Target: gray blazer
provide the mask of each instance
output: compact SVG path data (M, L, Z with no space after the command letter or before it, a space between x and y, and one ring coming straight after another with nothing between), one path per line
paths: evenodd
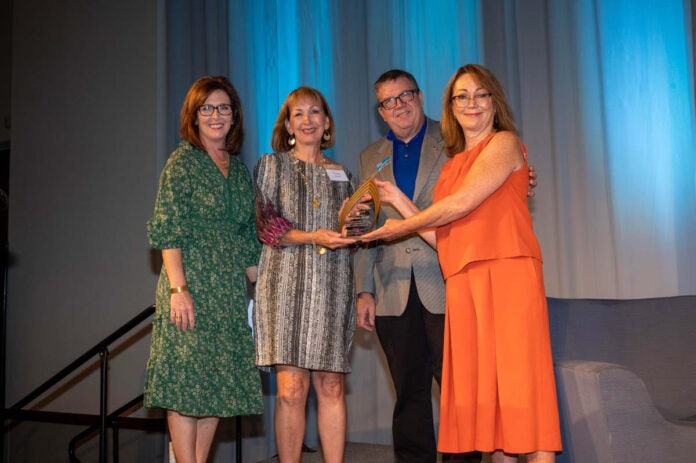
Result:
M436 251L417 235L413 234L391 242L380 242L376 245L361 247L354 256L354 267L357 293L368 292L374 295L376 302L376 316L397 316L403 314L408 299L412 268L420 300L429 312L443 315L445 310L444 285ZM443 163L448 159L444 151L444 142L440 133L439 123L430 119L426 119L427 128L422 147L414 194L414 201L421 210L431 205L433 188L438 177ZM359 176L361 180L375 172L377 164L386 157L392 155L392 142L384 137L367 147L360 155ZM388 218L401 218L400 214L390 205L382 204L376 226L382 226ZM389 163L375 176L379 179L394 182L393 163Z

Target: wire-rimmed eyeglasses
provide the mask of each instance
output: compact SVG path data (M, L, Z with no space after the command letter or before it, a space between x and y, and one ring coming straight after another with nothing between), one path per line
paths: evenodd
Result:
M199 113L204 116L211 116L216 109L220 116L226 116L232 114L233 109L231 104L220 104L216 106L208 104L205 104L198 107Z
M456 107L461 108L467 108L472 100L475 106L482 106L486 104L488 100L492 95L492 93L488 92L486 93L477 93L471 96L465 93L455 95L450 98L452 102Z
M414 100L415 96L419 91L419 89L410 89L412 90L407 90L396 96L385 99L379 102L378 106L386 110L394 109L398 105L397 100L404 104Z

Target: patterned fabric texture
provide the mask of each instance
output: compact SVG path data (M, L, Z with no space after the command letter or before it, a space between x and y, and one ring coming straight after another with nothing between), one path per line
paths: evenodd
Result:
M181 248L185 275L194 306L195 330L179 331L170 320L170 283L163 265L158 284L150 354L147 366L144 403L146 407L161 407L192 416L231 416L263 413L262 396L259 371L254 367L251 329L248 325L245 268L257 264L260 246L255 234L253 199L253 188L247 168L234 155L230 159L229 176L225 178L207 154L183 141L169 159L162 174L153 218L146 225L151 246L156 249Z
M343 201L351 195L354 189L353 176L339 164L330 167L345 170L348 181L331 180L324 167L299 161L287 153L263 155L254 169L257 209L266 215L259 219L259 235L266 243L262 249L253 315L257 366L266 371L279 364L290 365L312 370L350 373L349 354L355 327L355 302L350 249L328 250L321 254L313 245L274 246L274 230L270 228L283 222L276 219L281 217L291 223L294 230L313 231L321 228L337 230L338 213Z

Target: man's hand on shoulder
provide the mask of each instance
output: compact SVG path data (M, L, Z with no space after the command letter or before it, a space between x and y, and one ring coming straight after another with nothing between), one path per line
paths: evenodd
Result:
M537 184L537 173L534 167L535 166L529 165L529 182L528 191L527 193L528 197L534 197L535 193L534 189L536 188Z

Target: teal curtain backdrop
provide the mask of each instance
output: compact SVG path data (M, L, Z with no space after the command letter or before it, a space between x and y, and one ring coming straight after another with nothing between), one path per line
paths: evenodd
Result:
M348 2L317 0L296 1L235 2L229 9L230 53L230 76L250 103L245 106L248 123L244 157L250 166L261 153L270 151L270 135L279 108L288 93L298 86L305 85L319 89L329 101L337 124L336 147L328 153L354 170L359 152L368 142L386 131L378 122L373 100L372 83L383 72L394 67L409 69L415 74L426 96L426 111L437 119L441 106L441 92L451 72L462 62L480 61L479 2L450 0L426 3L413 1Z
M189 84L202 74L228 74L237 86L244 104L247 136L242 155L250 169L261 154L269 151L271 129L282 100L300 84L321 89L332 107L337 125L336 147L328 154L355 170L360 150L387 131L375 109L372 82L384 71L398 66L414 73L424 93L427 115L439 119L443 87L451 73L465 62L480 62L492 68L503 82L541 181L531 206L545 258L546 281L549 294L568 297L645 297L696 292L696 240L689 239L695 232L695 145L693 0L673 0L655 5L649 0L570 1L528 0L477 0L279 1L178 0L167 4L167 59L168 147L176 145L178 109Z
M270 150L271 129L286 94L301 84L316 87L327 97L337 124L336 146L328 154L355 171L360 150L387 132L376 111L372 83L384 70L402 67L415 75L424 94L427 115L439 120L443 89L450 75L464 63L477 62L491 67L503 83L540 179L536 197L530 203L536 231L543 249L546 286L551 297L637 298L696 293L696 115L694 89L694 0L651 1L647 0L354 0L247 0L167 1L167 91L170 147L175 146L177 113L186 89L200 74L228 74L242 95L247 136L242 155L250 170L260 155ZM393 395L380 349L372 335L357 332L353 352L354 373L348 377L349 440L389 443ZM266 414L257 420L245 420L245 452L252 462L275 453L272 430L273 384L269 378ZM314 410L310 404L307 444L318 445ZM222 439L219 455L229 443Z

